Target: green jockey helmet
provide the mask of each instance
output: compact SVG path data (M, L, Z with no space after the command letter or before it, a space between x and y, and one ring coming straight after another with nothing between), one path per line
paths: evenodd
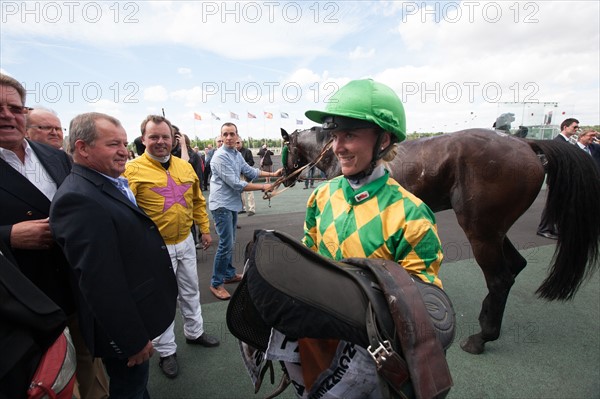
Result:
M406 119L403 105L396 93L388 86L370 79L352 80L336 92L330 99L324 111L310 110L305 113L306 117L315 122L323 124L323 129L333 129L341 124L336 120L337 116L342 125L347 125L347 118L365 121L372 123L391 133L399 142L406 139ZM356 128L365 126L357 126Z

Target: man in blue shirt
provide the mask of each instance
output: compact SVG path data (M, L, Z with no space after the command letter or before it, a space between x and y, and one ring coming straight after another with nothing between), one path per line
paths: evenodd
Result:
M223 300L230 300L230 295L223 284L234 283L241 281L242 275L237 273L232 261L238 212L242 210L242 204L241 195L243 191L271 191L272 184L265 184L253 183L252 181L259 177L277 177L282 174L283 168L273 172L266 172L249 166L236 148L236 143L239 139L236 125L228 122L222 125L220 138L223 142L223 146L216 150L211 160L212 177L210 181L209 208L213 217L219 241L214 261L210 290L216 298ZM249 182L242 180L241 175L246 177Z

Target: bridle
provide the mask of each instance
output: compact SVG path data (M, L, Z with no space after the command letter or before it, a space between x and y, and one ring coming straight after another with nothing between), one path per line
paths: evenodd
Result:
M300 160L298 144L298 131L294 131L289 137L289 140L284 142L284 146L282 154L282 162L284 170L284 174L282 175L286 177L282 182L287 183L291 179L293 172L300 168ZM293 165L291 171L288 167L289 163L287 157L290 157L291 164ZM294 184L297 179L291 182L290 181L290 186Z
M270 199L290 188L298 179L301 174L305 169L314 167L318 163L320 162L332 145L334 139L330 139L326 142L318 156L312 161L300 167L300 158L298 152L298 144L297 146L298 134L295 132L290 135L290 140L284 142L284 147L282 153L282 158L284 171L283 175L274 182L272 186L272 190L264 193L263 199ZM291 156L293 171L290 171L288 167L287 156ZM289 182L289 185L283 189L277 190L280 185ZM292 145L291 150L290 149L290 144Z

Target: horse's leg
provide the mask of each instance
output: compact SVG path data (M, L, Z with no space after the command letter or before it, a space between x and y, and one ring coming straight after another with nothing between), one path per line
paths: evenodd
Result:
M508 263L508 266L511 271L514 278L524 269L527 264L526 260L518 251L507 237L505 236L503 250L504 248L504 255Z
M471 243L475 258L483 271L488 289L488 294L483 302L479 317L481 331L469 337L461 343L461 349L473 354L483 354L485 342L496 340L499 336L505 307L510 290L514 282L514 273L519 271L525 266L511 265L509 259L515 258L513 252L508 260L503 252L505 248L517 252L505 237L501 244L500 240L481 240L477 238L472 238Z

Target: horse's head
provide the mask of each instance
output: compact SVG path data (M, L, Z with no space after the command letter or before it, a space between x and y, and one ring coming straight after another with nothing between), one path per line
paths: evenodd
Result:
M282 162L283 166L283 175L285 179L283 183L285 187L293 186L297 180L297 176L294 176L294 173L309 162L301 155L301 150L298 146L298 133L302 130L296 130L289 135L285 129L281 128L281 133L283 140Z
M300 176L299 170L315 160L320 154L329 137L320 127L313 127L309 129L297 130L290 134L282 128L281 131L282 137L284 141L284 146L282 154L282 160L284 171L284 177L286 177L283 183L285 187L293 186ZM332 154L326 154L323 160L327 159L329 164L331 161ZM316 165L326 172L328 167L323 166L319 163Z

